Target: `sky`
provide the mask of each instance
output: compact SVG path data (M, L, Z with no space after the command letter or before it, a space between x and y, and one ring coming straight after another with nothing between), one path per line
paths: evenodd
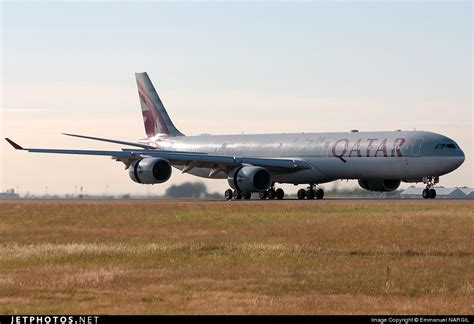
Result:
M361 2L352 1L256 2L42 2L4 2L0 3L1 17L1 77L0 136L12 138L25 147L115 149L119 146L62 136L66 132L134 141L145 136L133 72L148 72L174 123L186 135L197 135L203 133L220 134L376 130L425 130L441 133L455 140L466 153L466 161L459 169L441 178L441 186L474 186L472 80L472 1L401 1ZM3 140L0 146L0 191L17 187L20 193L74 193L82 186L85 193L102 193L161 194L172 184L201 179L175 172L166 184L148 186L132 183L122 164L105 157L46 155L15 151ZM226 180L205 180L210 191L222 191L228 187ZM355 186L353 181L340 186ZM289 192L297 190L291 186L287 186Z

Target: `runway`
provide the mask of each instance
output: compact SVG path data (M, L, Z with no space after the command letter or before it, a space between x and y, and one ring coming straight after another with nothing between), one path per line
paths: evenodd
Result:
M321 201L223 201L78 200L70 201L0 201L0 310L4 313L85 313L154 314L473 314L474 252L474 202L469 200L399 200L325 199Z

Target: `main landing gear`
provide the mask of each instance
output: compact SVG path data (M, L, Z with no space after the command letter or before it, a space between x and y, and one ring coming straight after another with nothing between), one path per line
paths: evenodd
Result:
M273 182L271 186L268 190L259 193L259 196L261 200L267 199L267 198L271 200L275 199L280 200L284 198L284 190L280 188L275 189L274 187L274 183Z
M310 184L306 189L302 189L298 190L297 195L298 199L302 200L305 199L311 200L316 199L323 199L324 195L324 192L322 188L316 189L315 184ZM265 191L259 193L259 198L262 200L268 199L271 200L282 200L286 194L282 188L275 188L275 184L272 183L271 187ZM251 199L251 192L242 192L237 190L227 189L225 192L225 198L228 200L239 200L243 199L246 200Z
M225 192L225 198L228 200L234 199L235 200L239 200L243 199L247 200L251 198L251 192L242 192L237 190L227 189Z
M422 193L422 197L425 199L433 199L436 197L436 193L435 189L432 188L434 185L435 184L439 182L439 177L436 177L431 176L427 177L424 177L422 182L426 184L426 189L424 189Z
M303 189L298 190L297 195L298 199L302 200L306 198L309 200L316 199L323 199L324 195L324 193L323 189L315 189L315 185L314 184L310 184L310 186L306 189L307 190Z
M268 199L273 200L275 199L280 200L284 198L284 193L283 189L279 188L275 189L273 183L272 186L267 190L259 193L260 200L261 199ZM251 192L242 192L237 190L227 189L225 192L225 198L228 200L239 200L243 199L246 200L251 199Z

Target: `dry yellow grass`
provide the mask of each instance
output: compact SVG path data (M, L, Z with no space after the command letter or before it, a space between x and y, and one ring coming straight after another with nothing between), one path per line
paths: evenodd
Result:
M167 201L20 201L0 202L0 313L58 313L183 314L411 314L474 314L474 203L470 201L332 201L173 202Z

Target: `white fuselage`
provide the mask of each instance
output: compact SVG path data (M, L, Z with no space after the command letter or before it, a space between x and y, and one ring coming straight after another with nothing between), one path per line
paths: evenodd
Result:
M464 162L464 153L454 141L445 136L431 132L413 131L395 131L393 132L348 132L246 135L212 135L165 137L150 138L146 142L157 146L159 150L179 151L245 157L289 158L308 162L312 168L288 173L272 172L273 182L288 183L322 183L340 179L396 179L404 181L419 181L426 176L439 176L452 171ZM227 172L212 173L210 168L194 167L189 173L200 177L227 178ZM182 170L183 166L176 166Z

